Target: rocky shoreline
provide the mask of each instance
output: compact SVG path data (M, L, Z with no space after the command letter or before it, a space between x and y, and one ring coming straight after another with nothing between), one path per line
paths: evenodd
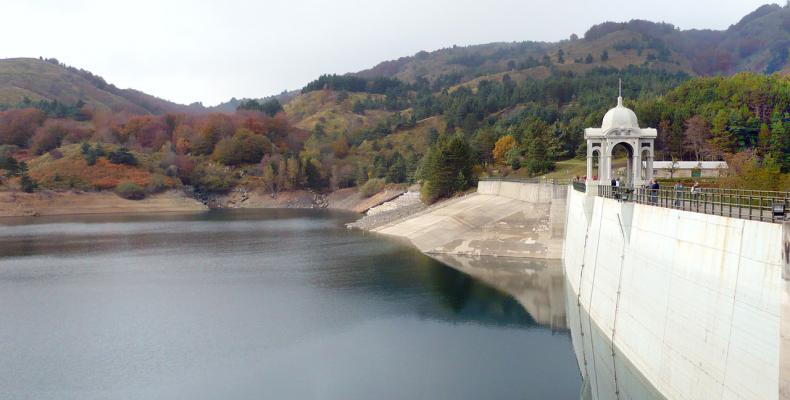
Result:
M376 228L413 215L427 208L427 206L420 199L419 191L409 191L394 199L379 205L368 210L365 216L354 222L347 224L347 228L352 228L366 230L371 230Z

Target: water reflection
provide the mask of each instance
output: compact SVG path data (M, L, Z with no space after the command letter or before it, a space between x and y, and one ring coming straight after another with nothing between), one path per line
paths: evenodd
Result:
M446 254L431 254L432 257L465 273L515 298L538 324L549 327L555 331L562 331L567 330L563 272L561 262L557 260L534 259L482 256L470 256Z
M589 313L581 306L578 300L578 294L574 292L570 284L566 284L565 289L567 308L568 324L571 332L573 347L584 382L582 389L582 400L638 399L665 399L627 358L623 357L618 348L612 344L611 336L607 336L590 317Z

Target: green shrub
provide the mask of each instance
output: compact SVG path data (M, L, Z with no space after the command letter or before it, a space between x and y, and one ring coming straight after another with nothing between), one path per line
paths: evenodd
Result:
M259 162L265 153L270 153L273 147L268 138L262 135L258 135L246 129L243 128L238 130L233 137L225 138L221 139L216 145L212 154L213 159L225 165L236 165L244 163L255 163Z
M147 193L159 193L164 191L168 189L169 187L165 180L164 176L160 174L153 174L150 182L146 188Z
M420 190L420 197L422 202L429 205L434 203L440 196L438 191L434 189L429 180L422 183Z
M22 190L23 191L27 193L32 193L38 186L38 184L26 174L22 174L20 180L20 186Z
M190 182L199 190L205 192L212 192L223 193L229 191L235 184L235 179L230 171L226 168L220 165L213 163L202 164L195 168L190 177Z
M5 170L8 177L18 175L20 171L19 172L20 167L19 164L14 157L10 156L4 156L0 155L0 169Z
M120 197L127 199L134 200L139 200L145 198L145 190L140 186L132 182L128 181L123 181L118 184L115 189L115 193Z
M89 150L88 153L84 154L84 157L86 161L87 165L92 166L96 164L97 158L96 154L93 150Z
M13 153L14 153L19 150L19 147L15 145L0 145L0 157L12 157Z
M109 152L107 157L110 162L116 164L124 164L133 166L137 165L137 160L132 153L131 153L125 148L120 148L114 152Z
M365 197L369 197L379 192L384 188L385 184L384 180L379 178L374 178L369 180L359 188L360 193Z

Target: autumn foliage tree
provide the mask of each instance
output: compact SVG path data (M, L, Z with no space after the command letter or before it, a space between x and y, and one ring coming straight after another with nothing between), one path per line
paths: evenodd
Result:
M45 113L37 109L27 108L29 109L12 109L4 112L0 112L0 144L10 144L22 147L27 147L32 136L41 124L45 121L46 117Z
M225 165L238 165L244 163L255 163L260 161L264 154L272 152L272 144L265 136L256 134L245 128L241 128L231 137L221 139L216 145L212 155L213 159Z
M498 139L496 142L492 153L495 164L505 164L507 160L508 153L512 150L516 143L512 135L505 135Z

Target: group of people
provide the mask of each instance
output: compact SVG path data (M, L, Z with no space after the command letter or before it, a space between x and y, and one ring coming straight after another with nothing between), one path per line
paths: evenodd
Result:
M649 203L657 205L661 188L656 179L651 179L644 187L646 190ZM687 191L682 182L677 182L673 187L671 193L667 194L671 196L674 207L680 207L684 198L683 193ZM620 177L611 180L612 193L615 199L623 199L623 193L625 193L623 182ZM696 201L701 193L701 189L698 181L695 181L688 191L689 195L687 200ZM573 182L585 182L587 177L574 176Z
M673 187L673 205L676 207L681 207L683 199L683 194L686 190L686 189L682 182L677 181ZM658 197L660 186L655 179L652 179L645 188L649 190L649 198L651 203L656 204L658 203ZM697 200L700 193L701 192L699 182L695 180L689 191L689 200L693 201Z

